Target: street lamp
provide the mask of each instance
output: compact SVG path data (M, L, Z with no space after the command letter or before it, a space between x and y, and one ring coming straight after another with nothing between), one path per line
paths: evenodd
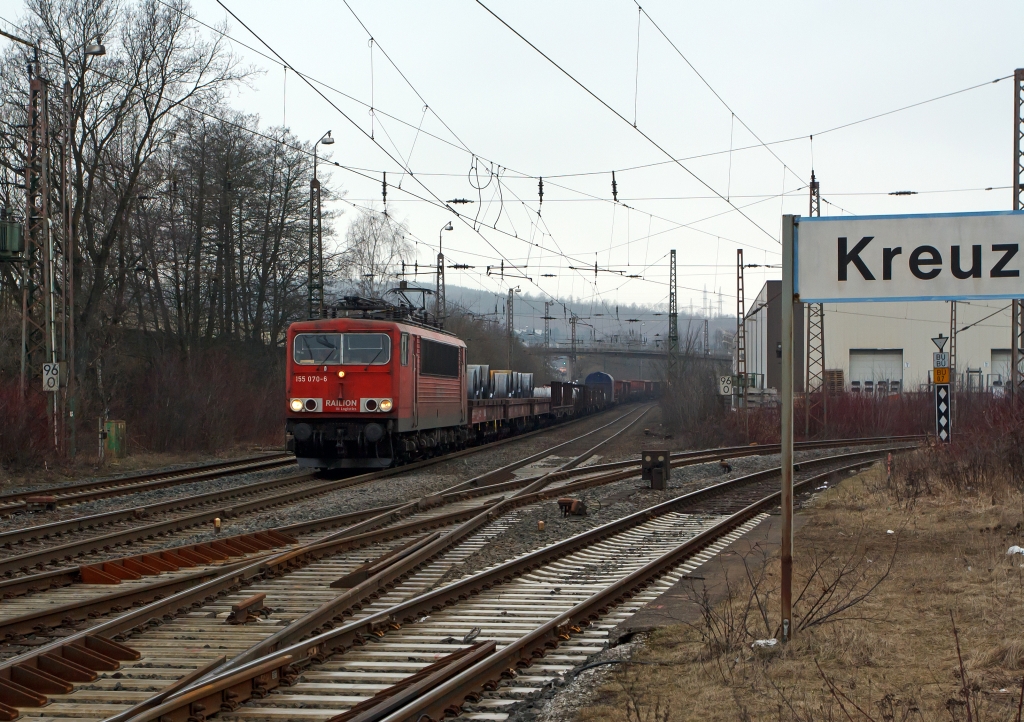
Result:
M335 142L329 129L314 145L313 150L314 161L313 170L313 177L310 182L310 222L308 276L307 286L308 296L307 318L311 319L323 317L323 289L321 191L320 183L317 177L317 146L321 144L330 145Z
M446 312L445 285L444 272L444 258L442 250L442 244L443 232L454 230L450 221L439 230L439 250L437 258L436 292L435 295L435 316L439 327L443 329L444 319Z
M100 35L96 37L96 42L85 45L84 50L84 55L95 56L102 56L106 54L106 50L105 45L102 44Z
M72 224L68 176L68 153L72 135L71 112L71 92L70 77L67 60L72 53L81 50L85 61L90 57L106 56L106 49L99 35L94 42L87 41L69 53L62 54L62 63L64 74L64 127L61 164L62 170L62 195L65 232L65 282L69 311L66 315L68 328L68 348L67 352L68 376L66 395L69 405L70 435L69 454L72 459L76 457L77 429L76 410L77 392L75 319L75 288L74 265L77 248L77 239ZM83 61L81 81L84 86L84 74L89 64ZM82 116L84 120L85 105L85 95L83 86L82 97Z

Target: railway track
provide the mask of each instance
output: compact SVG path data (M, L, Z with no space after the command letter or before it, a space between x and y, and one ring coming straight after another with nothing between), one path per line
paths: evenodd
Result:
M155 687L164 687L164 697L173 689L173 680L193 678L198 663L200 671L223 655L234 656L224 667L230 675L269 663L265 657L320 629L339 625L346 630L358 622L344 623L347 618L370 620L372 634L381 631L373 627L380 612L424 596L421 592L444 574L461 554L463 559L508 525L521 506L539 502L566 488L543 490L557 480L549 473L506 499L494 497L496 484L485 485L491 498L459 500L444 510L444 522L435 509L418 513L403 521L406 532L389 531L365 532L355 540L349 528L318 544L276 555L272 563L261 562L249 568L254 584L268 583L284 601L280 610L268 597L264 600L273 610L264 622L226 627L223 620L232 605L246 607L239 595L251 595L260 587L251 585L243 591L236 586L245 579L246 570L223 573L219 592L211 582L203 582L147 607L100 624L7 661L0 668L0 679L15 668L34 668L38 660L94 639L129 638L133 648L157 639L141 653L145 655L117 680L110 676L79 688L66 698L51 695L51 705L28 713L52 717L65 712L79 718L111 713L112 693L134 690L136 694L123 696L124 700L146 697L153 705L163 700L152 696ZM684 497L665 504L689 504L699 499L705 502L723 490L749 487L747 495L756 494L756 485L768 481L772 473L761 472ZM596 479L635 474L635 469L598 471L588 470L589 477L566 484L602 483ZM187 658L161 658L160 634L175 648L188 647ZM272 584L302 557L306 559L301 578L286 574L284 587ZM304 662L324 656L330 645L305 647ZM190 648L188 636L209 640L199 649ZM323 584L329 579L348 590L340 593ZM802 463L820 466L839 462L827 459ZM469 519L450 531L444 529L467 515ZM642 513L661 517L664 511L656 508ZM250 691L259 674L242 684ZM862 460L880 452L857 452ZM645 523L643 519L627 522L625 527ZM442 528L440 533L430 531L430 526ZM746 500L738 495L731 504ZM286 662L272 669L287 669ZM718 514L705 509L704 516ZM200 611L188 611L196 603ZM224 589L235 590L224 597ZM172 620L163 623L164 613Z
M0 583L0 593L8 598L0 615L0 638L18 645L28 636L30 644L34 634L76 627L84 618L104 611L105 607L126 608L178 592L191 584L209 580L239 565L238 557L252 560L276 553L257 542L258 554L240 555L236 553L223 555L225 567L213 563L177 570L153 580L137 577L110 591L110 587L75 584L79 570L46 572ZM445 507L436 509L439 521L450 524L466 519L466 506L457 504L475 498L478 505L491 498L535 484L543 477L527 477L481 487L467 488L465 483L452 487L453 491L418 500L404 506L393 505L280 527L266 532L281 535L269 547L286 547L297 541L308 543L346 536L355 536L357 542L366 543L371 539L387 539L399 534L411 534L423 529L417 519L402 520L424 507ZM605 470L611 464L548 473L546 490L534 495L538 498L570 493L634 476L637 469ZM677 466L708 461L707 457L717 457L720 450L699 454L680 454L685 457L672 463ZM324 529L346 528L328 537L321 535ZM583 455L563 465L567 467L576 465L587 456ZM19 599L16 594L33 591L38 592ZM369 532L382 528L375 537Z
M489 450L508 442L526 438L543 430L393 468L325 482L314 472L303 472L288 476L171 500L8 530L0 532L0 576L10 577L69 565L95 555L111 555L110 550L131 544L139 544L142 551L166 547L194 536L192 530L201 525L211 525L214 519L237 519L246 515L357 485L423 468L444 461ZM605 428L634 411L630 410L625 415L582 435L467 482L474 485L498 475L510 475L515 470ZM16 593L18 589L39 587L34 579L27 584L0 585L0 595ZM225 468L204 473L222 475L234 472ZM173 513L194 507L203 509L189 514ZM255 497L246 501L241 498L247 496Z
M469 508L474 514L483 503L507 490L508 483L433 497L426 503L414 502L403 507L393 505L290 525L263 533L262 538L250 540L255 547L249 554L223 554L224 561L234 557L223 569L219 564L200 564L173 571L154 581L135 576L114 588L73 583L84 573L79 569L47 572L0 582L0 592L8 597L0 613L0 637L10 642L0 653L10 655L26 644L38 644L46 634L62 634L85 618L109 608L122 609L176 592L229 571L248 560L263 558L303 542L307 544L343 536L355 537L349 546L355 547L418 533L436 524L450 524L467 518ZM587 440L590 435L626 420L622 427L606 437L597 446L607 443L642 417L646 410L638 414L632 410L603 426L547 450L555 450ZM594 447L561 466L565 468L583 462L598 447ZM388 524L394 527L368 536L369 530ZM144 563L157 563L143 553L134 557ZM324 535L323 530L346 526L340 533ZM34 590L47 593L17 597L17 593ZM516 463L523 464L539 456L535 454ZM203 544L196 551L215 551ZM230 542L230 536L219 541ZM179 565L182 559L172 557Z
M538 480L539 476L514 476L516 469L530 470L534 463L552 458L552 452L574 443L606 427L600 427L591 432L455 486L443 493L409 503L399 509L392 505L267 530L305 542L314 539L317 531L341 527L354 522L390 513L395 519L426 503L430 505L449 503L471 493L479 494L489 490L497 493L519 489ZM145 552L175 547L174 542L183 543L196 540L196 534L190 529L197 523L208 522L214 515L210 512L185 520L174 520L141 528L155 538L133 547L133 558L144 563L151 563ZM9 599L23 594L65 588L82 580L81 568L71 566L61 569L27 574L0 582L0 597ZM595 483L604 483L631 476L638 461L629 461L578 468L596 449L592 449L564 465L564 469L550 468L545 472L553 489L557 490L574 478L582 480L582 486L566 489L585 488L588 484L586 477L624 469L615 477L598 477ZM756 447L744 446L672 454L674 466L698 464L725 458L777 452L777 445ZM116 533L97 537L84 543L94 549L104 548L113 543L128 543L142 535L137 528L125 534ZM8 604L6 614L0 611L0 638L23 633L4 626L1 620L27 613L31 610L21 605ZM833 442L801 442L797 447L802 451L839 444L844 446L879 443L885 439L864 439ZM52 549L41 554L35 553L32 561L55 558ZM158 585L143 585L143 589L154 587L153 594L162 593ZM508 478L506 483L495 482L488 486L482 482ZM914 437L898 437L896 441L914 441ZM270 502L258 501L248 506L259 507ZM102 567L107 569L121 560L115 559ZM36 605L47 606L47 602L36 601ZM223 510L217 513L226 516L231 512ZM141 597L134 596L133 600L136 604ZM74 548L81 549L84 545L76 544ZM24 564L24 554L19 561ZM67 596L50 592L55 596Z
M405 585L384 586L377 598L334 628L261 655L243 655L193 686L170 696L158 696L113 719L141 722L194 712L198 706L222 710L218 718L244 720L401 720L441 719L446 714L462 712L467 719L504 719L508 708L604 648L608 630L645 602L650 601L761 519L779 497L777 491L749 504L731 491L766 481L761 473L677 498L496 566L427 593L400 599ZM828 471L803 475L798 484L803 489L874 462L861 451L858 460L831 458ZM429 563L415 568L405 578L410 584L436 569Z
M28 511L32 505L59 507L175 486L235 474L267 470L295 464L295 456L289 453L266 454L223 462L186 467L164 472L151 472L120 477L114 477L37 489L16 491L0 494L0 516ZM33 498L46 499L31 504L28 500Z

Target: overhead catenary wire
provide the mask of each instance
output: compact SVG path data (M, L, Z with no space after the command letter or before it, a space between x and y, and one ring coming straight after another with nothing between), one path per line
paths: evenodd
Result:
M889 111L887 111L884 113L878 114L856 121L848 123L829 129L819 132L819 134L830 132L836 130L854 125L858 123L863 122L888 115L921 105L925 103L931 102L954 95L981 87L990 83L982 83L963 89L949 93L930 99ZM275 62L279 63L282 62L264 53L253 47L235 39L228 35L218 28L215 28L197 19L190 15L185 14L189 17L193 19L197 22L210 29L223 35L234 42L237 42L242 45L256 52L262 56ZM419 97L423 99L422 95L419 92L412 84L397 65L393 61L389 56L388 61L392 63L392 64L409 86L417 95ZM657 28L659 32L663 34L670 43L672 42L656 23L644 9L638 5L638 20L643 15L647 15L651 21ZM459 138L451 129L431 108L431 112L435 115L442 124L444 124L447 130L452 133L453 137ZM717 93L710 85L702 75L694 67L694 70L698 75L719 98L721 101L721 97ZM357 20L367 32L369 35L369 31L352 9L346 2L346 4L350 11ZM755 146L750 146L750 148L765 147L770 144L778 142L788 142L788 140L794 140L792 139L788 139L785 141L774 141L767 144L759 140L759 145ZM838 209L843 212L849 212L834 203L829 202L826 198L822 200L829 205ZM392 117L396 120L410 127L415 127L409 123L400 119ZM689 64L689 60L685 58L681 52L673 45L673 46L683 59ZM417 126L417 138L419 132L422 127L422 118L419 126ZM341 93L343 95L357 102L361 102L351 96ZM341 92L326 85L321 83L321 84L335 92ZM427 135L431 135L431 136L443 141L444 139L438 137L428 133ZM731 164L731 157L732 149L731 146L729 151L730 155L730 166ZM424 111L430 107L425 104L424 107ZM990 82L997 82L1003 78L1000 78ZM172 7L163 2L163 4L167 7L171 8ZM463 144L460 138L459 142L462 143L462 147L465 148L465 144ZM807 136L798 136L796 139L802 138ZM731 167L730 169L730 186L731 184ZM673 161L665 161L661 163L669 163ZM311 78L309 79L319 83L321 81L316 81ZM638 40L639 38L639 24L638 26ZM685 226L687 224L678 224L681 226ZM731 243L736 243L730 239L729 239ZM418 175L427 175L422 173ZM674 221L667 221L670 222L677 223ZM638 53L639 51L639 43L638 45ZM524 175L521 177L529 177ZM722 100L724 105L725 100ZM730 140L730 147L732 144ZM177 10L177 8L172 8L173 9ZM391 145L394 145L393 141ZM652 165L658 165L657 163ZM162 2L162 0L157 1ZM729 197L727 194L727 198Z
M312 89L354 127L372 142L394 163L401 165L397 159L377 141L369 136L364 129L342 110L311 82L300 73L257 33L243 21L221 0L216 0L218 4L258 40L270 52L276 56L301 78ZM459 213L446 204L407 167L402 166L411 178L415 180L424 190L427 194L434 198L437 204L453 212L457 219L476 233L501 259L508 261L504 254L499 251L489 239L470 223ZM550 297L556 302L560 302L548 293L538 283L530 281L541 293ZM510 262L514 270L522 272L520 268Z
M622 115L593 91L555 61L498 15L480 0L475 1L503 25L593 98L613 114L628 125L693 178L729 205L744 218L775 242L780 243L772 234L730 202L710 185L666 150L645 132L634 126Z
M252 135L270 141L311 157L313 156L313 151L299 145L285 142L283 137L275 137L256 129L250 128L239 123L182 102L171 99L167 102L172 105L171 115L180 118L174 111L179 108L190 111ZM417 195L406 189L398 189L402 192L411 196L416 200L429 203L437 207L454 212L450 207L435 196L432 200ZM373 175L333 161L322 161L329 164L368 180L375 180ZM93 73L119 84L124 84L126 82L97 69L93 69ZM507 236L521 240L525 240L496 227L486 226L490 229ZM44 49L39 50L44 54L56 57L56 54ZM5 18L0 18L13 27L19 27ZM491 248L495 250L493 244L481 235ZM569 260L575 262L580 260L565 256ZM295 69L291 68L294 73L301 76ZM142 183L143 188L152 189ZM456 212L456 216L461 216Z

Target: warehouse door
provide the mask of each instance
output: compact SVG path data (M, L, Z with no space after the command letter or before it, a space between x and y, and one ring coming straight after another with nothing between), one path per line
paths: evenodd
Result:
M986 387L999 387L1008 385L1009 381L1011 365L1011 349L991 349L991 368L989 376L986 380Z
M903 376L903 349L850 349L850 379L851 391L866 393L898 393L902 390Z

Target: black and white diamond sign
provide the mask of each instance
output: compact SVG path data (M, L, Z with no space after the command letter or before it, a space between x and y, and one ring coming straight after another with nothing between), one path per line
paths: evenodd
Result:
M943 443L950 443L951 433L950 396L948 384L936 384L935 389L936 419L936 435L938 440Z

